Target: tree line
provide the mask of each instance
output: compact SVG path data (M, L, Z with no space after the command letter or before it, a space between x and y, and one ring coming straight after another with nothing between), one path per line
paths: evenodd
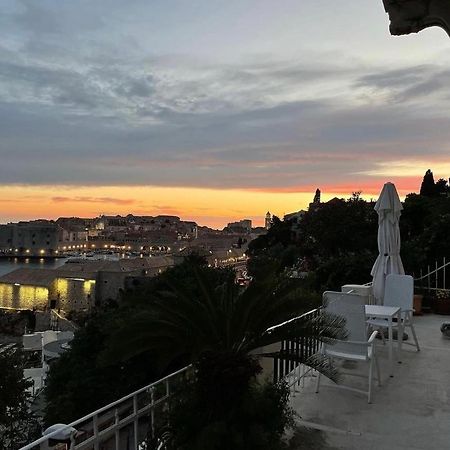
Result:
M272 225L267 234L256 239L249 246L249 271L257 279L265 277L265 271L275 267L279 271L285 271L293 268L306 275L302 285L318 294L328 289L339 289L345 283L365 283L371 281L370 272L378 253L377 243L378 215L374 210L375 202L362 199L359 193L354 193L349 199L336 198L324 203L315 203L298 219L284 221L274 216ZM401 243L401 256L407 273L415 274L437 259L450 256L450 193L448 184L443 178L434 183L432 171L428 170L424 177L419 194L411 193L406 196L400 221Z

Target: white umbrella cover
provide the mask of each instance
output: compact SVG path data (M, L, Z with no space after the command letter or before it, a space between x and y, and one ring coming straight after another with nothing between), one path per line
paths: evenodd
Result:
M385 279L388 274L404 274L404 270L400 255L400 244L401 246L399 223L402 207L395 185L391 183L386 183L383 188L374 208L377 212L379 217L378 222L378 244L379 254L372 269L371 274L373 278L372 286L375 299L378 304L382 304L384 296Z

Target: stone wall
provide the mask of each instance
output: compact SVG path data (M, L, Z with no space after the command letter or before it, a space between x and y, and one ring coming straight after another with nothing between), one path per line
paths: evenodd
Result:
M31 309L35 308L40 309L44 309L48 306L49 296L49 292L48 288L40 286L34 286L0 283L0 298L1 302L0 306L9 308L26 309Z
M121 294L124 289L125 283L125 279L133 273L127 272L114 272L102 271L97 274L96 284L95 301L99 303L103 303L109 300L119 300ZM142 271L136 271L139 273Z
M93 306L93 302L95 297L95 280L76 279L66 278L57 278L50 289L49 296L50 306L67 312L72 311L77 311L89 309Z

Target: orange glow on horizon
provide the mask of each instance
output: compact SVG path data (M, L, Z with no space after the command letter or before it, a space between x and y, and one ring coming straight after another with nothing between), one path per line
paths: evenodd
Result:
M351 182L339 184L321 184L320 186L314 185L304 185L297 187L286 187L272 188L270 192L277 193L292 193L294 192L303 193L307 192L314 193L317 187L326 195L333 197L337 196L342 197L348 197L354 192L362 192L362 198L373 198L378 196L384 183L388 181L393 182L396 186L399 195L403 197L410 193L419 191L422 178L414 177L384 177L377 180ZM254 189L254 192L265 192L265 190Z
M135 186L35 186L9 185L0 187L1 222L35 219L39 218L54 219L65 216L94 217L101 214L112 215L120 214L153 215L167 214L180 216L184 220L194 220L200 225L205 225L215 228L221 228L229 222L245 218L252 219L254 226L262 226L267 210L281 218L285 214L307 208L313 197L317 186L322 190L322 200L326 201L336 196L347 198L355 191L362 191L362 197L367 199L376 198L385 181L395 182L401 198L410 192L417 192L420 186L421 177L405 177L377 178L368 176L365 182L355 181L340 185L304 186L285 188L247 189L230 189L224 190L184 187Z

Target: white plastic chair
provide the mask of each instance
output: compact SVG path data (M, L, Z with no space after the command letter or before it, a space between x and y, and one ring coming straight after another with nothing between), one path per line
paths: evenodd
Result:
M405 327L409 327L415 343L414 344L406 342L404 343L408 345L415 345L418 352L420 349L415 330L412 322L413 312L413 306L414 284L413 277L407 275L389 274L386 278L385 285L384 306L392 306L401 308L401 323L395 322L392 325L393 328L397 328L397 339L403 339L403 332ZM374 328L388 328L388 321L385 319L370 319L366 322Z
M367 391L344 385L335 385L337 387L361 393L366 394L368 399L368 403L371 403L372 399L373 368L376 367L378 385L381 386L381 381L380 372L375 350L375 339L378 331L373 332L369 339L367 339L367 330L365 310L364 297L356 294L326 291L323 296L325 312L342 317L346 320L346 327L348 335L348 340L336 340L334 344L323 344L321 350L322 355L327 356L333 361L334 358L362 362L369 362L368 385ZM316 388L316 392L319 392L321 377L320 373L318 374ZM357 374L347 374L357 376Z
M49 343L58 340L58 334L59 332L52 330L45 330L43 334L43 346L44 346Z
M42 332L38 332L36 333L23 335L23 348L25 351L29 351L42 350L43 344L43 337Z
M57 340L73 340L74 336L74 333L71 331L60 331L58 332L57 333Z
M371 283L370 283L363 285L349 284L343 285L341 288L341 292L350 293L354 293L365 297L365 303L369 305L370 304L374 304L374 300L373 291Z

